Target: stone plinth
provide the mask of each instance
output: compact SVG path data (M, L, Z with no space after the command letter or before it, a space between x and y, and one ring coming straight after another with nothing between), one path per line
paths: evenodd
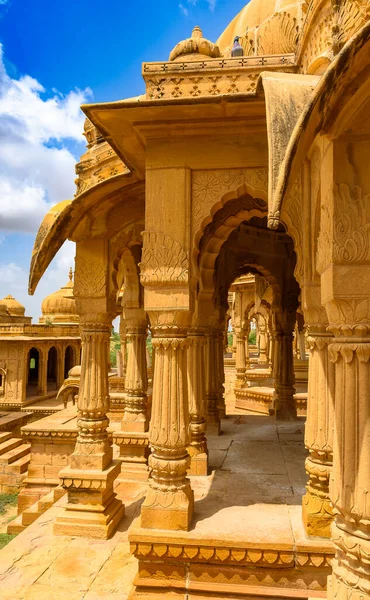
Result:
M147 481L149 475L148 464L148 457L150 453L149 447L148 432L128 432L118 431L113 433L113 443L119 447L120 454L119 458L121 462L121 474L118 476L120 481L130 480L139 481Z
M331 571L330 562L333 556L333 547L330 541L311 541L306 538L301 522L299 506L291 507L289 517L282 513L280 525L276 528L275 513L283 507L262 505L233 507L230 514L213 515L204 526L199 520L192 532L151 532L140 527L140 518L135 521L129 533L131 551L139 561L138 572L134 581L135 588L129 598L145 600L167 597L172 598L235 598L267 597L272 598L325 598L326 580ZM272 529L268 528L271 521Z
M58 518L54 525L54 535L81 535L85 537L96 539L108 539L116 529L124 514L124 507L121 501L112 492L114 482L120 471L120 463L113 461L108 467L99 471L95 469L88 470L74 469L68 466L59 473L62 486L68 491L68 501L65 511Z
M76 407L71 407L26 426L22 430L23 439L30 445L30 462L27 476L23 481L23 485L18 498L18 513L21 513L36 502L43 496L59 485L59 471L68 464L70 456L74 450L77 434Z

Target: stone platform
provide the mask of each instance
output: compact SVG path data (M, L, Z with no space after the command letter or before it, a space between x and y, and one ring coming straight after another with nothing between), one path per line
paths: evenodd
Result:
M125 600L131 592L134 578L139 587L133 598L244 598L294 598L323 597L326 577L330 569L328 563L332 553L331 543L326 540L310 541L305 535L301 521L301 500L306 480L304 461L306 454L303 443L304 420L291 423L276 423L272 417L235 415L222 421L222 436L209 438L211 472L208 477L191 477L195 493L195 515L191 531L186 533L140 530L138 519L146 483L122 482L115 487L126 506L126 514L114 536L109 541L96 541L70 537L54 537L52 533L53 522L63 508L65 496L0 552L0 587L2 600L50 600ZM133 550L140 560L130 554L128 536Z

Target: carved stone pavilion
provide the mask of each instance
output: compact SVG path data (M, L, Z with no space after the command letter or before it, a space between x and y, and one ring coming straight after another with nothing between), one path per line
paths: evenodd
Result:
M142 71L146 93L136 98L83 106L87 149L77 166L76 197L56 205L46 216L35 241L28 288L31 295L54 256L66 239L76 242L74 293L82 340L81 374L78 385L76 445L59 476L64 495L44 516L9 544L7 568L1 578L2 590L12 585L14 570L26 565L20 541L38 557L34 534L43 535L42 574L15 598L52 597L133 599L260 598L321 598L359 600L370 598L370 212L370 3L366 0L251 0L229 25L216 43L207 40L199 27L173 49L167 62L144 63ZM120 315L125 377L124 414L116 429L108 434L110 403L108 351L112 321ZM294 474L305 465L305 493L283 491L280 470L272 470L282 451ZM309 357L305 436L306 455L294 451L304 420L297 382L307 380L307 353ZM80 582L89 562L105 565L97 587ZM231 386L239 412L231 414L223 392L228 384L224 363L235 370ZM153 348L151 388L148 384L146 344L149 329ZM257 343L248 343L251 323L257 328ZM67 552L62 579L58 552ZM232 50L236 36L243 51ZM80 566L73 575L72 559Z

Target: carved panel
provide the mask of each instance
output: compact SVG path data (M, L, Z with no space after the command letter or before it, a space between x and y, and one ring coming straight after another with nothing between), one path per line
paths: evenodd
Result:
M101 265L97 264L91 260L81 256L76 258L76 268L75 275L74 292L76 296L89 297L100 297L105 296L106 290L107 269Z
M261 169L245 169L202 171L194 171L192 177L192 228L193 232L197 231L203 219L210 214L214 205L221 201L223 196L229 192L236 191L244 185L251 187L257 194L263 192L266 197L268 181L267 169L259 168Z
M258 30L258 55L266 55L275 54L279 51L287 54L295 52L297 47L299 35L299 28L296 16L287 11L277 13L271 18L262 23Z
M152 286L167 285L186 285L188 281L188 257L187 253L179 243L168 235L154 232L143 232L143 245L142 260L140 264L141 273L140 278L143 285Z
M370 194L365 196L360 187L355 186L351 188L348 184L335 185L334 191L335 205L334 234L334 258L335 262L361 262L370 260Z

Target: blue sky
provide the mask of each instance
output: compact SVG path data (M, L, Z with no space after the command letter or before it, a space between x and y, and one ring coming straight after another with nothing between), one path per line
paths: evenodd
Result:
M42 298L67 282L69 266L73 266L74 248L72 243L65 244L43 278L34 297L27 296L28 269L34 238L43 216L55 202L74 197L74 163L84 151L84 139L81 135L84 118L78 107L81 103L117 100L143 93L144 87L141 75L141 62L166 59L177 42L190 36L193 27L200 24L207 39L215 41L226 26L248 1L242 0L170 0L136 2L124 0L0 0L0 298L11 293L25 305L29 316L39 317Z

